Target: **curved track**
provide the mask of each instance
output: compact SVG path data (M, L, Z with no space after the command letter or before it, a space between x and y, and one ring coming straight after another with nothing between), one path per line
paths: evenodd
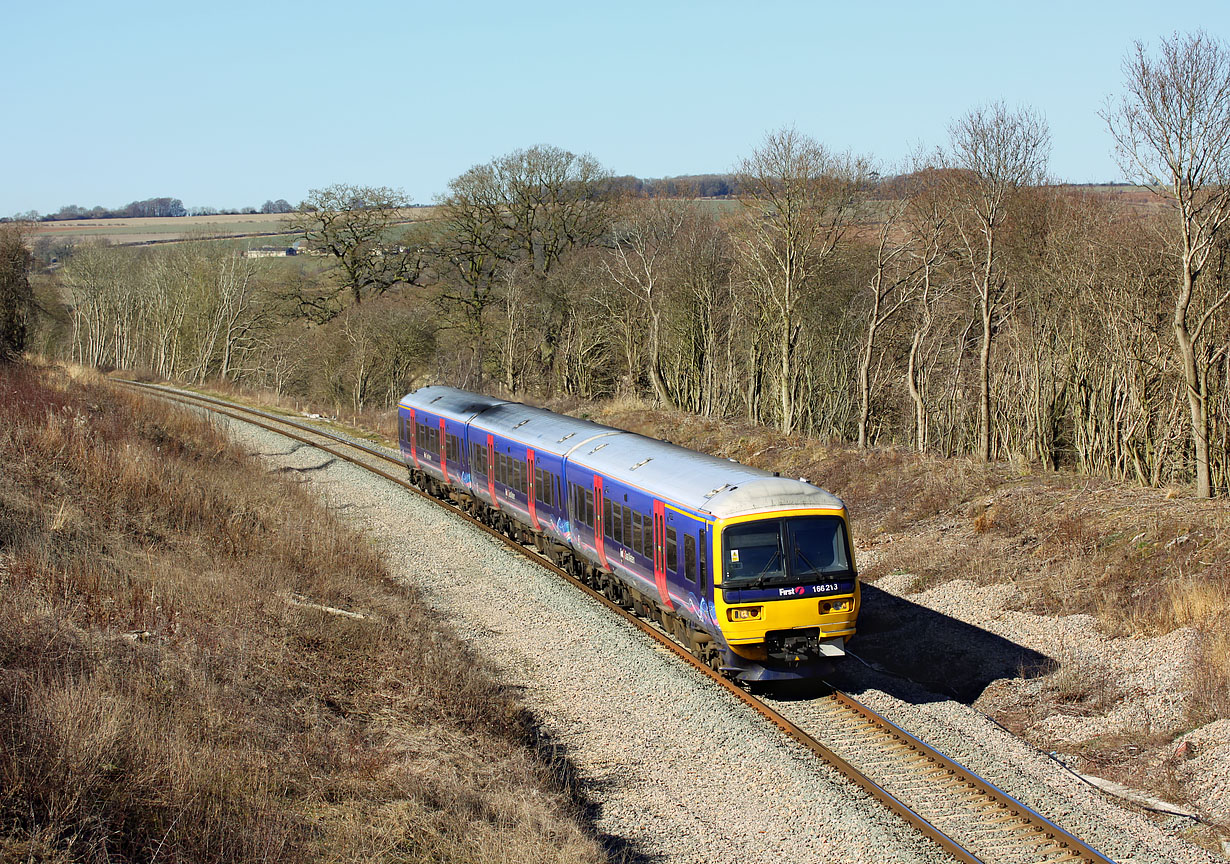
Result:
M834 691L812 703L822 709L823 727L809 732L707 666L659 628L630 613L529 548L403 479L371 463L392 463L400 472L406 468L398 455L313 426L226 401L161 386L114 379L128 386L201 408L286 436L366 469L444 507L570 583L679 656L859 786L956 859L973 864L1037 864L1041 862L1113 862L1049 820L844 693Z

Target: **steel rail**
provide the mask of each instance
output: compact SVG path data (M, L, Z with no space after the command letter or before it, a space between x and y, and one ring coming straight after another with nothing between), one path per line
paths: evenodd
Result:
M767 720L793 740L823 760L957 860L971 864L988 864L988 859L979 857L888 789L787 718L694 656L690 651L655 626L628 611L532 549L489 526L449 502L437 498L404 479L332 447L287 431L286 427L340 444L374 458L406 468L401 457L326 430L229 401L158 385L113 378L115 382L188 405L200 407L303 443L367 470L441 506L533 562L553 572L693 666L700 673ZM846 694L836 690L827 698L839 710L860 718L864 728L878 731L886 745L908 751L919 764L926 763L925 773L943 775L943 784L965 790L966 809L988 813L1001 827L993 829L1007 834L1001 845L1033 847L1031 862L1087 862L1091 864L1114 864L1113 861L1020 801Z

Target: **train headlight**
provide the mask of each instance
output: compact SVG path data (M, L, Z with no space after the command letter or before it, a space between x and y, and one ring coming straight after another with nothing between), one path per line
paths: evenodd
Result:
M848 599L843 600L829 601L830 600L821 601L819 605L819 610L821 614L833 612L845 612L850 610L852 606L852 600Z
M732 621L741 621L758 620L761 616L763 607L757 606L751 607L740 607L728 609L728 620Z

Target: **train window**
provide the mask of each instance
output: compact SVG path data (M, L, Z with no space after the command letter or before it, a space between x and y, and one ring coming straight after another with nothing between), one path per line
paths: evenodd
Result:
M523 494L527 493L529 484L527 475L528 467L527 463L518 459L516 462L517 478L517 487L519 492Z
M695 538L690 535L684 535L684 574L686 579L692 582L696 582L696 545Z
M536 467L534 474L534 489L535 493L534 497L537 502L544 503L542 497L542 473L541 469Z
M677 533L675 527L667 527L666 532L666 552L665 569L672 572L677 571L678 565Z
M632 512L630 506L624 505L622 508L622 545L628 548L632 548L632 531L633 525Z
M638 511L633 512L633 532L632 539L633 543L632 548L639 554L644 555L643 534L643 519L642 514Z
M612 527L612 505L610 500L604 498L602 514L603 522L603 535L609 539L613 539L611 531Z
M612 518L609 532L609 536L617 543L623 544L622 521L623 512L621 505L615 504L612 508Z
M583 520L586 525L593 529L595 524L594 513L594 490L586 489L584 493L585 507L585 514Z

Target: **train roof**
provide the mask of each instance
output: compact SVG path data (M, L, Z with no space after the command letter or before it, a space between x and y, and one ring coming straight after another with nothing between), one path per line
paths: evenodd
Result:
M570 455L570 461L597 471L614 480L646 489L691 509L724 518L770 509L813 507L840 510L845 506L840 499L825 490L802 481L779 477L768 472L633 433L626 432L595 441Z
M404 396L398 404L403 407L428 410L433 413L458 421L469 421L478 414L498 405L515 404L491 397L440 385L432 385L423 387Z
M535 450L563 457L596 438L621 434L618 430L603 425L515 402L506 402L492 407L473 419L472 426L486 431L500 434L526 444Z
M404 396L400 403L402 407L424 409L527 444L534 449L569 458L570 462L601 473L618 482L648 490L681 506L720 518L773 509L813 507L827 509L844 509L843 501L827 491L800 480L777 477L771 473L627 431L525 405L443 386L427 386Z

